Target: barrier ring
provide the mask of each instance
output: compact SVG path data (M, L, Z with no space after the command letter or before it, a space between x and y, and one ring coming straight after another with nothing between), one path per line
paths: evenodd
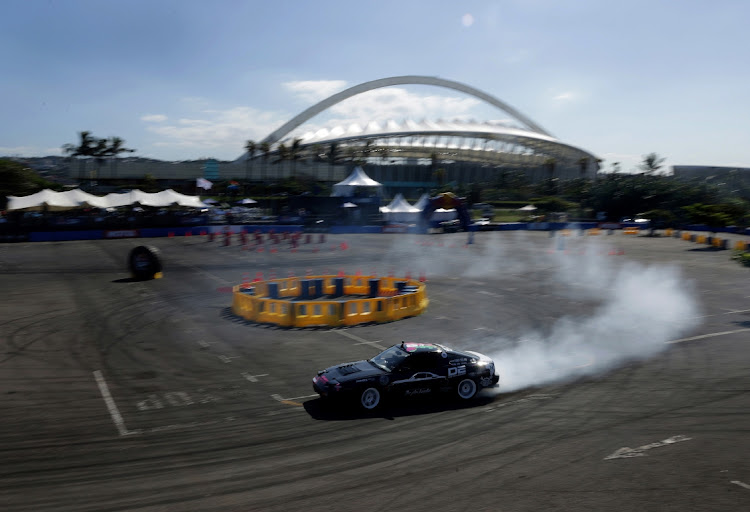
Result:
M354 275L324 275L322 276L291 277L244 283L233 287L232 311L234 315L254 323L291 328L324 327L337 327L361 324L390 322L421 314L429 305L425 282L407 278Z

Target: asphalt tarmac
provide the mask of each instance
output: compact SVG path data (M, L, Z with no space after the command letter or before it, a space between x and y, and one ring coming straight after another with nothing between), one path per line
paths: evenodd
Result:
M729 259L731 251L714 250L675 238L615 235L552 240L547 233L477 232L473 245L466 245L467 235L338 235L293 250L285 243L245 249L200 237L9 244L0 244L0 461L0 511L314 511L320 510L503 511L581 510L656 511L737 511L750 509L750 272ZM607 275L655 276L671 265L699 308L693 318L676 319L667 314L683 296L637 308L653 291L649 282L637 285L633 299L606 313L622 320L612 331L612 347L650 339L649 355L630 354L597 371L588 372L607 354L571 351L572 378L550 382L544 379L510 390L484 391L469 404L448 397L392 402L373 414L323 406L310 387L316 371L337 363L367 358L401 340L428 341L484 352L498 359L536 332L553 351L561 322L581 326L582 337L607 306ZM430 306L423 315L391 323L339 329L282 329L249 324L231 315L229 287L262 275L334 274L338 272L426 277ZM141 283L130 280L126 268L127 251L145 242L162 250L165 278ZM581 344L599 346L610 334L606 325ZM640 339L615 338L635 331Z

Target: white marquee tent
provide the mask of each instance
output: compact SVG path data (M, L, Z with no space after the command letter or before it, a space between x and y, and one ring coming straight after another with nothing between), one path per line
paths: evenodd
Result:
M418 222L421 212L421 210L413 206L405 199L401 193L398 193L394 198L389 205L380 208L381 213L383 213L385 220L391 222Z
M46 189L28 196L8 196L8 211L18 210L31 211L58 211L89 207L96 208L114 208L124 206L135 205L157 207L179 206L197 208L206 208L198 196L190 196L182 194L170 189L155 193L147 193L136 189L126 193L112 193L105 196L96 196L78 189L61 192Z
M375 188L378 196L382 195L382 184L370 178L361 167L356 167L346 179L333 185L332 197L349 197L353 196L356 188L361 187Z

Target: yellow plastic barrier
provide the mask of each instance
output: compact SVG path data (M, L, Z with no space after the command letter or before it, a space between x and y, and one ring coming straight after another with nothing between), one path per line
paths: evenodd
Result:
M722 239L715 237L714 236L711 240L711 245L714 247L721 247L722 245Z
M691 239L691 234L686 232L683 232L682 235L682 239L686 241L690 241Z
M601 229L599 228L592 228L587 231L587 235L592 236L597 236L601 234Z
M255 297L242 293L234 293L232 310L235 315L240 316L250 321L255 321L256 317L256 310Z
M674 232L673 228L667 228L665 231L665 236L670 237L672 236Z
M623 233L627 235L635 235L639 234L639 228L635 227L629 227L623 229Z
M570 236L571 234L571 230L569 229L562 229L560 233L561 233L562 236Z
M702 243L700 244L706 243L706 235L698 235L696 238L696 243Z
M279 284L279 299L270 299L267 294L268 290L268 282L258 282L233 287L232 313L250 321L273 324L285 327L341 326L375 322L389 322L420 314L427 308L429 301L426 296L425 283L416 280L396 277L382 277L380 281L380 296L341 300L327 300L291 301L286 298L298 297L301 289L300 278L277 279L270 281ZM369 280L377 277L356 275L358 276L344 276L344 295L369 295ZM323 279L323 294L332 295L335 291L335 279L339 276L309 276L308 279ZM396 282L406 282L411 291L401 294L397 293Z

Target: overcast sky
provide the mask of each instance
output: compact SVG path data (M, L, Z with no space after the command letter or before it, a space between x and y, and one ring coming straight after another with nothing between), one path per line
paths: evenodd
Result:
M530 0L326 1L3 0L0 48L0 155L29 156L60 154L62 144L76 142L80 131L89 130L97 137L120 136L141 156L172 160L208 157L231 160L241 156L246 139L259 140L301 111L331 94L368 80L401 75L428 75L458 81L484 91L522 112L562 141L586 149L604 160L604 169L619 161L624 171L635 167L645 154L655 152L666 158L665 165L710 165L750 167L750 109L747 95L750 70L750 2L745 0L683 1ZM479 120L507 119L507 114L451 89L422 86L398 86L356 96L308 123L307 128L343 122L378 120L473 118Z

